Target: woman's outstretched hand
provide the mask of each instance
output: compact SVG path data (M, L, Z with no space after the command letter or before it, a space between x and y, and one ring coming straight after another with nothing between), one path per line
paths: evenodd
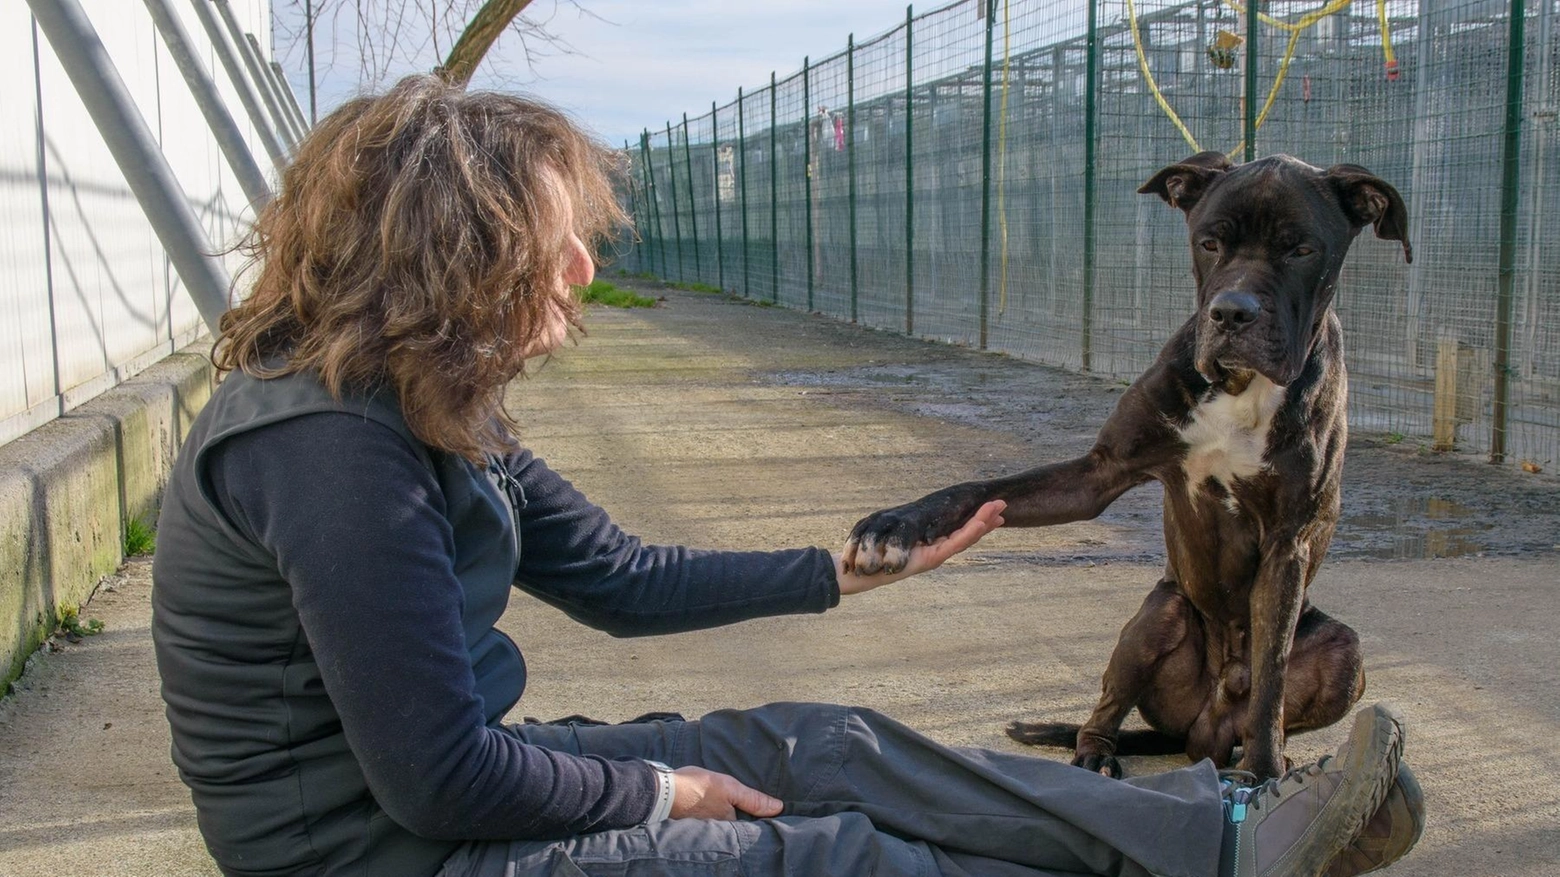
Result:
M783 806L780 800L745 785L729 775L693 766L685 766L674 771L675 793L670 818L697 818L729 821L735 819L738 811L759 818L779 816Z
M865 575L845 571L842 553L833 554L841 595L859 593L936 568L953 556L974 545L989 532L1003 525L1002 511L1007 507L1005 501L993 500L982 505L964 525L948 536L929 544L918 545L911 549L909 560L900 572Z

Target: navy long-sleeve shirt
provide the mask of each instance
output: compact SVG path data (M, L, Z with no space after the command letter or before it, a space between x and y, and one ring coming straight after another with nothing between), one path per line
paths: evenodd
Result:
M396 821L424 838L505 839L557 836L636 824L650 814L655 780L644 762L581 757L525 745L496 725L476 689L465 630L455 531L438 480L402 435L372 420L345 413L312 413L240 433L214 446L208 457L209 495L238 530L275 558L345 737L378 804ZM825 610L839 601L832 558L820 548L744 553L643 545L528 451L503 459L509 478L520 547L515 584L585 623L618 636L660 634L707 627L768 615Z

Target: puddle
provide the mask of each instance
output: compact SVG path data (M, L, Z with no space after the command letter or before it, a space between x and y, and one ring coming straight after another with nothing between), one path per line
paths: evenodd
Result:
M1448 499L1429 497L1407 497L1391 500L1386 512L1345 516L1340 529L1355 530L1344 542L1354 544L1340 552L1347 555L1393 559L1418 559L1455 557L1482 554L1488 547L1484 534L1493 527L1473 509Z

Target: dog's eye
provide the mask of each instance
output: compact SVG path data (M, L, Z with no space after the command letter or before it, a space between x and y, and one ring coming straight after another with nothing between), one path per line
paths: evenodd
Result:
M1304 257L1312 254L1316 251L1309 247L1302 246L1297 248L1293 251L1292 255L1296 257Z
M1208 239L1201 242L1200 246L1205 250L1211 252L1217 252L1219 248L1218 240Z

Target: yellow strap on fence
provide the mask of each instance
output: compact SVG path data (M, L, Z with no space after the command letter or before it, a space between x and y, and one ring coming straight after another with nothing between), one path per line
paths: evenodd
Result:
M1292 22L1282 21L1264 13L1258 13L1259 21L1278 29L1290 32L1290 37L1273 84L1255 123L1255 129L1260 130L1273 106L1282 84L1285 80L1301 34L1325 18L1347 9L1354 0L1328 0L1320 8L1304 15ZM1195 152L1202 151L1198 142L1164 96L1150 70L1142 42L1136 8L1133 0L1125 0L1133 41L1143 78L1158 105ZM1389 78L1396 79L1396 61L1391 49L1390 29L1385 0L1377 0L1378 16L1380 20L1384 54ZM1225 4L1241 14L1246 14L1246 6L1233 0L1224 0ZM1233 156L1243 151L1245 144L1243 140L1227 153Z
M1159 106L1177 128L1194 152L1202 151L1195 138L1162 94L1149 68L1146 56L1143 49L1136 10L1133 0L1125 0L1128 13L1130 28L1141 72L1147 85Z

